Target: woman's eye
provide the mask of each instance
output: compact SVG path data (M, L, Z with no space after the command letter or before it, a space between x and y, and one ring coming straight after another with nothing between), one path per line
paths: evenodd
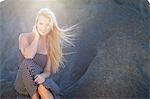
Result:
M42 25L44 24L40 23L38 24Z
M46 24L46 26L49 26L49 24Z

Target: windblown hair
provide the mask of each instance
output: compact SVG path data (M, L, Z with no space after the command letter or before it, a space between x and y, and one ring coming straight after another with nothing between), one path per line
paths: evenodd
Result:
M58 26L56 18L54 14L50 9L46 8L41 8L43 9L40 9L37 15L35 22L36 22L35 24L37 23L39 16L43 16L49 18L50 20L50 30L47 36L47 45L48 59L49 59L51 64L50 69L51 67L51 73L56 73L59 69L60 66L64 66L64 63L65 59L63 55L62 48L62 41L64 42L63 44L69 45L73 45L74 47L74 45L71 40L73 39L71 38L75 36L71 34L67 34L74 29L75 25L72 26L68 28L64 29L63 29Z

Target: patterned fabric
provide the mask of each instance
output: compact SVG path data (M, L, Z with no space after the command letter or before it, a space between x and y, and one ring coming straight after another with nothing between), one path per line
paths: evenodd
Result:
M35 57L32 59L25 59L23 55L21 54L21 50L19 53L19 57L18 70L15 83L15 88L17 92L23 95L32 96L35 92L37 90L37 86L39 86L35 83L34 82L34 78L36 74L38 74L42 73L47 61L47 55L43 55L43 54L36 53ZM58 92L58 88L54 81L49 77L48 77L43 84L43 85L51 91L53 95L55 95L53 91L52 92L51 88L52 86L54 90L54 92L56 88Z
M23 95L30 96L32 97L35 92L36 92L38 84L34 83L34 78L36 74L38 74L42 73L45 66L47 62L47 55L36 53L35 57L32 59L25 59L23 55L22 56L21 51L19 51L19 57L18 70L15 83L15 88L17 92ZM48 78L46 78L44 82L43 83L43 84L53 95L55 99L59 99L62 94L61 95L60 89L59 87L51 77L50 75Z
M15 84L15 88L17 92L24 95L28 95L32 96L35 92L37 88L37 85L32 81L34 81L34 77L37 73L38 74L42 73L43 69L43 68L36 64L35 63L32 59L27 59L23 60L23 61L19 67L19 68L16 79Z

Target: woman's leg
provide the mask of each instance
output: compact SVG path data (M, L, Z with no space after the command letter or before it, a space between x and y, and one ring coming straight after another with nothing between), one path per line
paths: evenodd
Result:
M51 92L41 84L38 86L38 92L41 97L41 99L54 99L54 98Z
M17 73L16 79L14 84L15 86L15 90L19 93L24 95L28 95L28 93L23 82L21 81L23 81L22 76L22 71L19 67L19 69Z
M34 75L38 74L43 70L38 68L41 68L39 67L31 60L24 60L21 65L22 69L21 67L22 75L22 80L28 93L29 93L29 95L35 99L39 99L37 98L38 94L38 87L34 82L33 80L34 76Z
M32 97L32 99L40 99L39 96L38 92L36 92Z

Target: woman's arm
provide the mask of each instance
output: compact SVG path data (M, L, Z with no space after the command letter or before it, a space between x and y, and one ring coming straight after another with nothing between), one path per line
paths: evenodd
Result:
M51 73L51 63L49 58L42 74L41 75L45 78L49 77Z
M25 58L31 58L32 59L35 55L37 51L38 44L39 38L40 37L35 35L34 39L31 43L30 45L26 36L25 38L25 36L21 34L19 37L19 49L20 49L22 53Z
M50 76L51 72L50 73L51 65L49 58L47 64L45 67L43 73L39 74L36 75L35 78L34 82L38 84L40 84L44 82L46 78Z
M29 44L29 42L27 36L26 36L22 34L20 34L19 39L19 48L21 51L21 52L25 58L31 58L32 59L35 55L37 51L39 39L40 36L38 32L37 31L36 26L34 26L32 32L33 30L34 36L34 37L33 41Z

